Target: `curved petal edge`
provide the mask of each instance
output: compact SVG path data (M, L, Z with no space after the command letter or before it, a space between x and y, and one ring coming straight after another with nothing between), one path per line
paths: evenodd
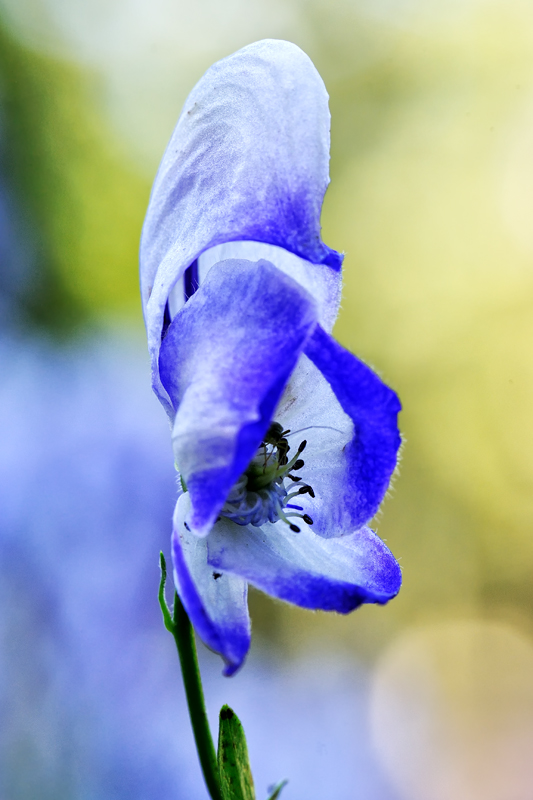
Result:
M303 351L320 371L330 386L344 412L352 419L354 426L353 440L344 449L345 456L344 477L339 481L337 503L344 511L344 516L349 515L349 529L355 529L369 521L376 514L388 488L393 473L396 468L401 441L397 420L401 405L396 393L385 384L378 375L359 359L344 348L317 324Z

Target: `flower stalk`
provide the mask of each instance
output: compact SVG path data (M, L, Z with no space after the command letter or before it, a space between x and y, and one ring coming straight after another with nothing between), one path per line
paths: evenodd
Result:
M223 800L220 784L218 763L207 716L199 668L193 627L177 593L175 591L173 612L168 608L165 597L166 571L166 563L163 553L160 553L161 577L159 591L159 599L165 626L173 635L178 651L192 728L203 775L212 800Z

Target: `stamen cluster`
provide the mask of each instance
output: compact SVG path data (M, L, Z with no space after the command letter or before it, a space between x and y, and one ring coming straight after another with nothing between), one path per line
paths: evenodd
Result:
M314 492L311 486L292 473L304 467L304 461L300 457L307 444L306 440L301 442L293 458L289 459L290 446L286 437L291 430L284 430L279 423L273 422L248 467L231 489L221 514L240 525L249 525L260 526L267 522L284 521L294 533L300 533L300 528L289 520L296 517L300 518L307 524L312 525L313 521L309 515L303 512L303 508L290 502L294 498L299 495L308 494L314 498ZM287 479L289 484L284 484Z

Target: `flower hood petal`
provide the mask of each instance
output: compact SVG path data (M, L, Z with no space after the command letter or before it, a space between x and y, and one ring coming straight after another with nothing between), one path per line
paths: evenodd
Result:
M160 365L162 382L171 400L175 415L173 438L177 466L191 496L193 511L189 524L197 534L206 536L223 505L231 487L247 467L268 428L276 405L299 355L316 326L317 312L315 301L300 285L269 263L229 260L213 266L203 284L173 320L162 343Z
M311 60L296 45L278 40L265 40L250 45L212 66L193 90L185 104L155 180L141 241L141 290L151 355L154 389L166 401L160 382L157 364L165 308L170 290L203 251L217 244L238 240L255 240L282 247L313 263L339 270L343 257L323 244L320 235L320 211L329 179L329 116L327 91Z

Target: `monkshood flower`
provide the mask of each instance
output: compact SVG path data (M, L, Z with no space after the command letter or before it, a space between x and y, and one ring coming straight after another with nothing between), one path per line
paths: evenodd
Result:
M400 590L400 569L389 550L367 525L380 506L395 467L400 441L397 425L399 400L377 375L330 336L340 300L342 256L321 242L319 218L329 175L329 114L326 88L309 58L295 45L276 39L254 43L211 67L188 97L154 183L141 243L141 288L152 363L153 388L169 414L181 491L174 516L172 544L176 589L201 639L224 659L228 676L241 665L251 642L246 588L249 582L270 595L303 607L348 613L364 602L385 603Z

